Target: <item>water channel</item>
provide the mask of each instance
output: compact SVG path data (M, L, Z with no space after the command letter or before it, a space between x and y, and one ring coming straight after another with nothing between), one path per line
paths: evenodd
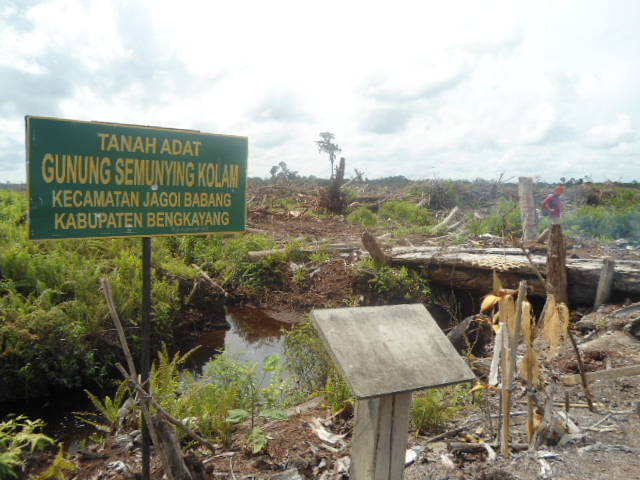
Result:
M226 315L230 328L208 332L194 339L188 349L199 347L190 358L186 368L199 375L205 363L224 349L239 356L242 362L251 362L261 365L266 357L274 353L282 355L282 344L284 333L292 325L277 321L270 317L261 309L250 307L228 307ZM21 404L5 405L1 412L3 417L9 414L24 414L33 419L38 418L44 419L47 425L45 433L59 442L63 442L68 450L74 451L81 447L81 442L95 432L94 428L76 418L73 412L93 411L94 409L85 392L81 391L51 397L41 402L31 402L27 405ZM105 395L112 396L112 392Z

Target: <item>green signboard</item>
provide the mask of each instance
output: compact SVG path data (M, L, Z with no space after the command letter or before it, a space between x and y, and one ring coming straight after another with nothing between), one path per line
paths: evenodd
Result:
M28 116L26 122L27 167L29 194L29 239L137 237L142 236L199 234L243 231L246 227L246 178L249 140L245 137L205 134L200 132L94 122L87 122Z

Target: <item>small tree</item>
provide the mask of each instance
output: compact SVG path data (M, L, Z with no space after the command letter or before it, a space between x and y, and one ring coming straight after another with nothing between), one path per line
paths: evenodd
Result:
M323 132L319 134L322 140L316 140L315 142L318 147L319 153L328 153L331 164L331 174L330 178L333 179L334 171L334 164L336 157L337 153L342 152L338 145L333 143L335 135L329 132Z

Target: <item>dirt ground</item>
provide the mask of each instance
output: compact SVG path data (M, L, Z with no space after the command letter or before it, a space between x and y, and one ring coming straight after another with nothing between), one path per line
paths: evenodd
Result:
M407 447L418 453L416 459L406 467L404 479L412 480L476 479L480 480L541 479L640 479L640 376L627 376L590 383L594 411L588 409L585 391L581 385L565 386L560 379L578 372L576 355L567 343L557 357L543 364L542 373L554 406L552 414L556 419L565 412L573 429L549 439L536 450L526 449L527 437L525 426L527 393L521 384L514 392L511 429L512 449L508 458L501 454L496 442L500 420L499 395L489 390L486 403L470 409L450 423L444 433L422 436L409 431ZM266 421L260 426L268 436L268 454L249 454L239 430L233 448L217 447L215 453L202 448L188 451L188 460L196 479L348 479L353 419L332 416L321 399L314 399L291 410L289 421ZM325 305L344 306L351 292L351 265L360 253L363 229L337 216L304 216L304 211L263 209L255 200L249 209L248 224L250 231L276 233L283 242L296 238L304 239L306 243L352 245L359 250L336 256L314 274L309 292L303 296L284 292L271 292L260 301L281 320L297 321L302 312ZM601 312L583 313L582 319L571 327L581 352L586 371L597 371L640 364L640 342L627 327L640 317L640 308L617 316L624 305L607 305ZM94 480L128 480L140 478L141 466L139 437L134 434L119 438L112 438L103 444L78 451L69 458L78 468L66 478ZM595 247L574 242L569 254L589 258L609 256L638 259L638 250ZM381 241L418 244L436 244L443 239L419 238L390 239L387 235ZM52 459L37 455L27 473L39 472ZM487 359L472 359L471 366L479 376L486 374ZM152 479L162 479L162 466L154 454L151 465ZM537 392L537 398L544 403L545 392Z

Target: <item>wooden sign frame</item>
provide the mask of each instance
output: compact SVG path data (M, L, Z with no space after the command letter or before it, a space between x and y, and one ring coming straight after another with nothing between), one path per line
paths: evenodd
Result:
M475 380L475 376L422 304L316 310L311 312L311 320L339 369L358 400L353 438L350 478L354 480L375 480L402 479L411 405L411 392Z

